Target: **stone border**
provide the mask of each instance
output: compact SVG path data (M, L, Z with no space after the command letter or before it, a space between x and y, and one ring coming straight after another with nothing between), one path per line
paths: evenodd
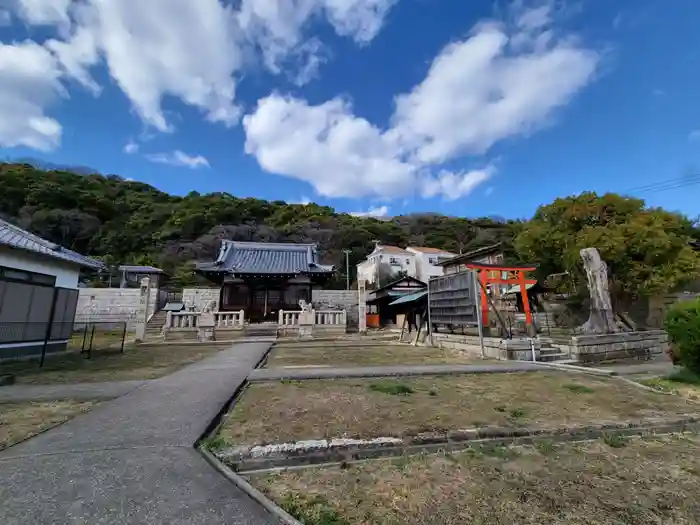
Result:
M296 447L294 443L270 445L271 454L261 455L250 446L245 456L240 446L227 451L214 452L218 459L237 472L248 473L291 467L322 465L332 463L346 463L384 457L463 450L475 445L491 444L495 445L528 444L544 440L551 440L556 442L579 441L597 439L609 434L624 435L666 434L671 432L700 431L700 417L690 416L674 420L654 419L639 423L623 423L574 427L513 429L496 427L463 430L441 435L435 434L417 436L407 439L368 440L363 444L361 440L321 440L309 441L307 446ZM352 444L343 444L348 441Z
M285 525L305 525L297 520L256 489L240 476L223 463L214 455L204 447L200 446L198 450L209 464L223 476L260 505L275 518Z

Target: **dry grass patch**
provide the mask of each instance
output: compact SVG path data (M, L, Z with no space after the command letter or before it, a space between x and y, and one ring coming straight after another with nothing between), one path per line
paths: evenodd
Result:
M57 356L47 357L43 368L39 368L38 361L3 362L0 366L1 372L16 375L16 384L35 384L112 381L123 380L141 380L157 378L169 374L186 365L197 361L230 347L230 345L181 345L135 346L127 349L123 355L117 351L92 351L90 359L76 351Z
M411 345L390 344L380 345L346 345L335 343L320 345L312 345L304 343L277 345L273 348L267 363L266 367L303 366L365 366L403 364L408 365L431 364L490 364L502 362L469 359L465 354L455 350L441 349L430 347L415 347Z
M424 432L440 432L484 426L523 427L546 427L639 421L652 417L676 418L681 415L699 413L698 405L682 398L653 393L614 379L557 372L529 372L523 373L476 374L454 376L383 379L357 379L290 381L251 384L225 420L221 433L222 441L231 444L256 444L341 436L365 438L384 436L409 436Z
M584 525L700 524L700 439L696 436L669 436L662 439L633 439L621 447L613 448L601 440L586 443L523 447L477 448L456 454L416 456L349 464L345 468L331 467L289 471L251 478L255 485L308 525L396 525L408 523L426 525L551 525Z
M80 402L68 400L62 401L10 403L0 403L0 450L4 449L46 430L63 423L82 413L86 412L96 405L96 402L84 401Z

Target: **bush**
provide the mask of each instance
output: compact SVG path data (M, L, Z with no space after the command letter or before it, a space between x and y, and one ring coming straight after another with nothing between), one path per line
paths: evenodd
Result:
M672 306L667 312L664 323L664 327L668 334L677 356L681 364L691 371L700 374L700 297L694 300L678 303Z

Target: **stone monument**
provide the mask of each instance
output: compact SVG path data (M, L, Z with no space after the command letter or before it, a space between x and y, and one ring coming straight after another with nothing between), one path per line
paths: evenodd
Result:
M579 331L585 334L593 334L614 333L620 331L614 316L608 285L607 265L601 258L597 248L585 248L579 252L586 272L588 288L590 296L590 308L588 321L579 327Z
M150 279L147 277L143 277L140 282L140 291L139 302L136 313L136 331L135 338L137 342L142 342L145 340L146 332L146 327L148 319L148 308L150 296Z
M298 334L299 338L309 338L313 336L313 329L315 322L315 313L310 304L303 300L299 300L299 305L301 309L299 316L299 329Z
M213 311L216 306L215 300L206 304L198 320L198 341L211 341L215 340L215 317Z

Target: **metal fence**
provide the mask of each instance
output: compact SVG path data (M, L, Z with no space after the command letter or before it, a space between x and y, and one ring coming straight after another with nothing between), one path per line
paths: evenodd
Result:
M96 322L85 322L78 324L71 322L12 322L0 323L0 359L39 359L39 366L43 366L45 359L49 356L66 352L77 352L89 359L94 351L123 353L127 335L127 323L123 321L112 321L100 320Z

